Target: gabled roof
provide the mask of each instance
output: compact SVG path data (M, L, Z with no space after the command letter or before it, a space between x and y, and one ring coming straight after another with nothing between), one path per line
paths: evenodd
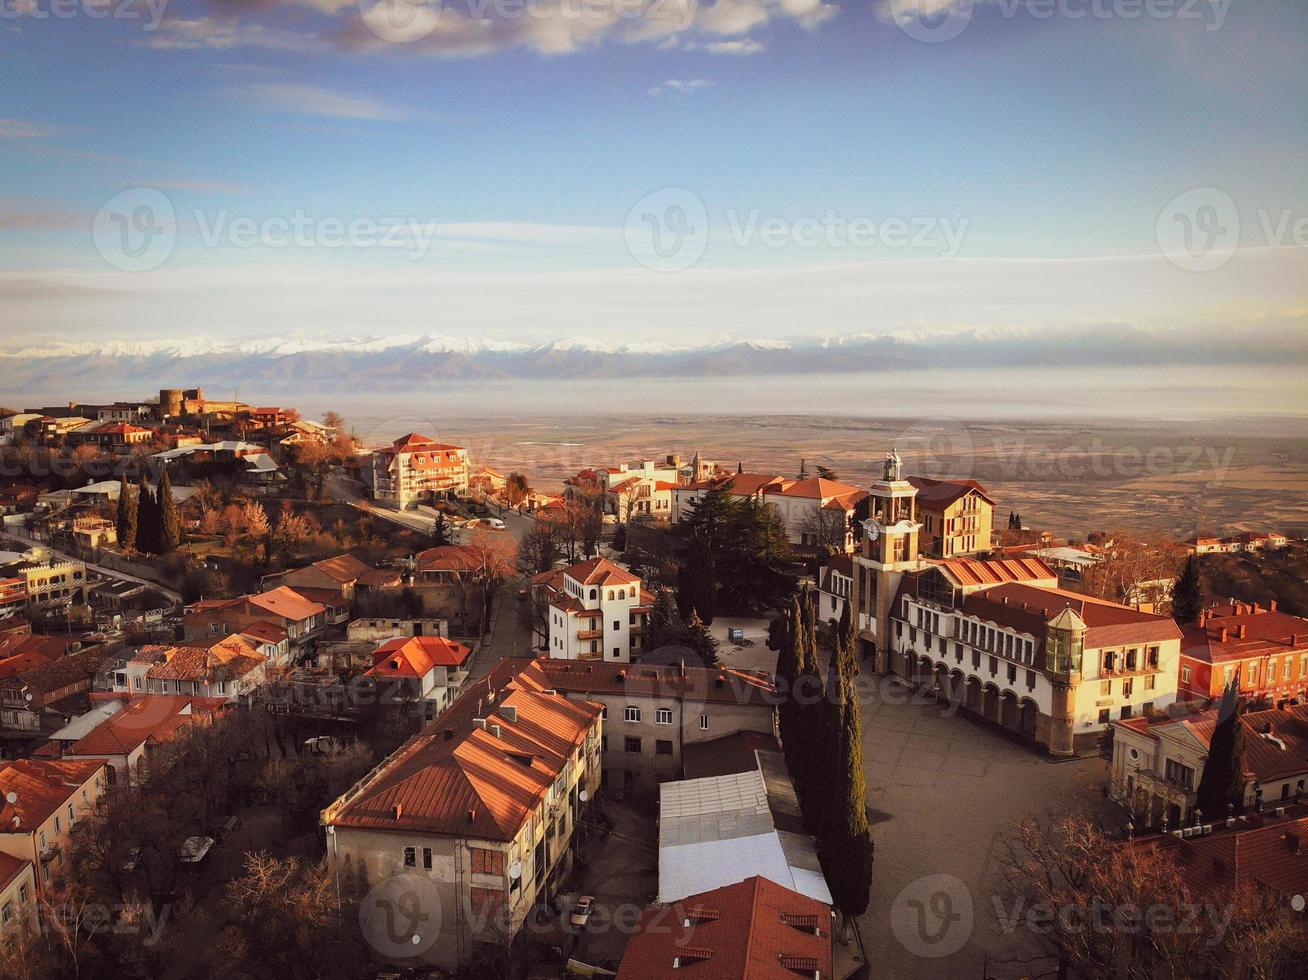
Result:
M0 893L7 889L12 882L27 869L33 869L32 861L21 859L0 851Z
M0 660L23 654L36 654L48 660L56 659L64 655L75 642L66 637L56 637L38 634L0 636Z
M1142 612L1130 607L1064 590L1013 582L1004 584L967 596L964 601L964 611L979 618L1043 639L1047 625L1065 609L1070 609L1086 624L1085 647L1093 649L1131 643L1149 643L1181 638L1181 630L1170 618Z
M968 494L974 492L993 506L994 500L990 497L986 488L974 480L938 480L924 477L910 476L906 481L918 490L916 499L919 504L933 510L947 507Z
M541 657L519 671L518 684L542 691L555 690L577 694L599 695L625 693L635 696L656 697L696 702L775 704L776 690L770 674L724 667L712 668L694 665L674 665L624 664L599 661L570 661Z
M567 762L593 728L602 711L598 705L521 688L517 682L515 664L504 660L485 678L470 688L446 711L323 813L327 825L410 832L416 831L501 841L512 841L542 801ZM486 720L485 728L475 723L478 718Z
M279 644L287 639L288 634L284 628L276 624L264 621L256 621L236 631L231 635L245 637L257 643L264 643Z
M30 833L38 828L105 765L101 760L48 760L20 759L0 764L0 833ZM17 797L15 803L8 802L11 793Z
M929 560L931 566L940 570L957 586L965 589L976 586L993 585L1011 582L1025 582L1048 581L1052 586L1058 582L1058 573L1040 559L1035 557L982 560L966 557L957 557L941 560Z
M1245 771L1248 777L1265 783L1308 773L1308 705L1287 705L1283 707L1241 713L1240 720L1245 729ZM1218 719L1218 710L1210 709L1187 716L1154 721L1142 716L1117 722L1155 741L1184 734L1205 751L1209 747Z
M67 749L67 756L99 756L126 755L145 743L163 741L185 725L190 724L197 715L210 713L223 705L223 699L175 695L145 695L132 701L120 712L102 723Z
M163 661L150 669L146 675L149 680L202 681L208 682L236 680L246 676L266 662L267 658L257 652L248 641L234 635L208 647L179 646L170 648L165 652Z
M598 557L568 567L565 571L568 576L583 585L597 585L602 586L638 584L641 579L607 559Z
M348 553L314 562L311 567L319 570L329 577L343 584L354 582L363 582L367 584L377 584L399 580L398 573L379 570Z
M740 882L686 897L675 908L655 907L646 911L624 954L618 973L619 980L684 980L689 977L710 980L794 980L799 976L829 978L833 976L832 920L830 906L755 875Z
M676 489L691 491L696 491L730 487L731 494L742 496L752 496L761 492L779 491L797 481L778 475L768 474L740 473L697 481Z
M269 591L248 597L246 601L253 606L294 622L302 621L326 612L325 606L308 598L290 587L283 586Z
M1 682L8 687L19 687L43 694L59 690L82 681L89 682L108 656L97 648L70 654L43 664L38 665L6 679Z
M765 490L766 494L779 494L784 496L823 499L858 494L861 488L841 482L815 477L791 482L787 481L784 486L775 489L769 488Z
M471 651L469 647L439 636L394 637L373 652L374 666L366 672L371 677L422 678L436 666L458 668L466 661Z
M416 566L419 572L441 573L445 572L456 573L470 571L476 568L480 563L472 548L462 545L446 544L427 549L416 555Z
M403 453L456 452L463 452L463 447L436 442L429 437L416 433L409 433L394 441L384 452L393 453Z
M1210 604L1205 610L1200 624L1187 624L1184 628L1183 653L1198 660L1219 662L1308 650L1308 619L1258 605L1231 599L1222 599Z

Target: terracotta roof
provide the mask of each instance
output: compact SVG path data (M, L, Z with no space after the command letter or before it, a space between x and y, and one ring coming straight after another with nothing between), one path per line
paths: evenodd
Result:
M3 685L10 687L24 687L43 694L53 692L93 677L108 657L99 648L70 654L24 671L4 680Z
M794 980L798 976L833 977L832 917L830 907L757 875L738 883L687 897L671 907L654 907L645 912L618 969L618 980L682 980L687 977L717 980Z
M517 668L511 661L502 661L489 675L466 691L456 702L323 815L329 825L412 832L443 833L499 841L511 841L542 801L574 751L582 744L600 716L600 706L527 689L517 683ZM516 721L507 718L504 707L516 710ZM486 729L474 724L477 718L487 718ZM499 726L498 736L489 726Z
M32 862L15 857L6 853L0 852L0 892L4 891L25 869L33 867Z
M566 574L583 585L598 585L602 586L635 584L640 582L638 577L607 559L601 558L594 558L571 566L565 569Z
M147 741L156 742L164 740L180 728L192 722L197 715L210 713L223 704L223 699L175 695L155 695L151 694L132 700L119 712L105 721L68 748L66 755L71 756L95 756L126 755ZM183 714L189 708L191 713Z
M694 482L678 489L694 491L718 488L725 489L729 487L732 494L742 496L752 496L761 492L780 490L796 481L776 475L741 473Z
M53 659L36 652L26 652L7 657L0 661L0 680L9 678L38 666L51 663Z
M474 550L466 546L448 544L434 547L418 553L416 557L417 571L438 573L445 572L457 573L469 571L477 567L479 562L475 555Z
M1236 600L1222 599L1206 608L1203 624L1188 624L1183 628L1184 636L1182 652L1189 657L1210 662L1219 662L1308 650L1308 619Z
M418 636L408 638L400 637L388 641L373 652L374 666L366 672L369 676L384 677L422 678L436 666L458 668L465 662L471 651L466 645L437 636Z
M429 454L434 453L446 454L463 452L464 448L458 446L436 442L429 437L416 433L410 433L394 441L391 446L380 451L386 454L411 453Z
M1129 643L1149 643L1181 638L1181 630L1170 618L1142 612L1130 607L1055 588L1039 587L1016 582L999 585L965 597L964 612L1039 638L1044 638L1047 622L1064 609L1071 609L1086 623L1085 648L1094 649Z
M350 554L346 553L334 557L313 562L311 567L315 568L342 584L358 581L366 581L377 577L378 570ZM398 574L381 572L381 575L388 580L398 578Z
M58 659L67 652L74 641L66 637L55 637L38 634L12 635L0 638L0 660L19 655L34 653L48 660Z
M1248 777L1265 783L1308 773L1308 705L1288 705L1281 707L1241 713L1240 720L1245 729L1245 771ZM1154 721L1141 717L1116 722L1156 741L1169 729L1178 728L1185 730L1204 746L1210 745L1217 722L1218 710L1210 709L1187 716Z
M962 588L984 585L994 585L1011 582L1027 582L1045 580L1058 581L1058 574L1041 559L1035 557L982 560L965 557L957 557L943 560L929 560L931 566L939 569L957 585Z
M207 648L186 646L172 647L164 655L164 660L149 670L146 676L151 680L198 681L231 681L244 677L266 662L267 658L260 654L245 640L233 635Z
M909 476L906 481L919 490L915 499L921 504L925 504L929 510L944 509L969 493L975 492L993 506L994 502L983 485L973 480L939 480L923 477Z
M765 494L779 494L784 496L823 499L859 494L860 488L841 482L814 477L797 481L787 481L784 486L775 489L770 487L764 490Z
M258 642L279 644L287 639L287 631L282 627L276 624L264 621L258 621L245 626L231 635L249 637Z
M105 765L101 760L48 760L20 759L4 763L0 771L0 827L3 831L30 833L38 828ZM7 802L9 793L16 794L16 803ZM15 815L20 819L17 825L13 823Z
M1153 848L1170 857L1185 883L1199 896L1215 895L1228 897L1256 886L1261 886L1281 895L1301 895L1308 891L1308 806L1291 805L1282 818L1268 812L1235 819L1234 826L1227 827L1224 822L1215 822L1212 833L1180 839L1170 834L1136 840L1135 844Z
M248 597L247 601L252 605L294 622L302 621L326 611L326 607L319 603L308 599L297 590L283 586L266 592Z
M776 690L771 677L764 673L723 667L713 668L691 665L652 665L610 663L602 661L580 661L558 660L542 657L520 671L519 683L543 690L556 690L574 693L609 694L624 692L635 695L707 702L768 704L775 703Z

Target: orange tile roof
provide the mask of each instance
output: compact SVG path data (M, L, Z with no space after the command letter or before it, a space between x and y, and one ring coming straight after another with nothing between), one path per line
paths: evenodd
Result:
M479 563L472 548L467 546L447 544L434 547L418 553L416 557L416 564L419 571L426 572L464 572L476 568Z
M623 664L600 661L574 661L541 657L519 671L518 684L540 690L555 690L586 694L610 694L625 692L636 695L708 702L764 704L775 704L776 690L770 674L724 667L712 668L687 664L683 669L676 665Z
M442 833L499 841L512 841L600 718L601 706L526 689L517 684L515 664L504 660L418 735L410 739L394 755L324 814L328 825L411 832ZM499 727L499 736L474 724L481 716ZM517 719L511 722L501 710L503 705L516 710Z
M178 695L146 695L131 701L119 712L102 723L70 747L66 754L70 756L95 756L126 755L147 741L163 741L181 727L194 721L197 716L210 713L223 705L223 699L207 698ZM191 715L182 714L190 706Z
M0 661L0 680L9 678L33 668L52 662L52 658L48 657L36 652L26 652L7 657Z
M4 891L25 869L33 867L32 862L15 857L6 853L0 852L0 892Z
M287 639L288 634L284 628L273 623L262 621L258 621L241 628L231 635L249 637L259 642L279 644Z
M1060 589L1010 582L967 596L962 607L966 613L1043 639L1047 622L1065 608L1070 608L1086 623L1085 648L1094 649L1132 643L1149 643L1182 638L1181 630L1172 619L1140 611L1134 608Z
M1210 662L1219 662L1308 650L1308 619L1249 603L1224 599L1212 604L1206 609L1203 624L1189 624L1184 627L1183 653L1195 659Z
M326 612L326 607L319 603L309 599L290 587L283 586L260 594L248 597L247 601L252 605L294 622L302 621Z
M164 655L164 661L151 668L146 675L149 680L196 681L230 681L244 677L266 662L267 658L257 652L247 641L233 634L207 648L187 646L171 647Z
M48 660L56 659L64 655L69 649L73 641L67 637L54 637L41 634L23 634L6 636L0 639L0 660L23 654L36 654Z
M568 567L565 571L567 575L584 585L602 585L600 586L635 584L640 581L638 577L607 559L601 558L594 558Z
M764 491L780 490L796 481L778 475L741 473L722 477L716 477L691 483L679 489L694 491L718 488L725 489L729 487L732 495L751 496Z
M823 499L859 493L860 488L846 483L815 477L808 479L790 482L780 489L766 489L765 494L779 494L784 496Z
M0 826L4 831L30 833L39 827L105 765L101 760L48 760L20 759L4 763L0 771ZM10 793L16 795L16 802L9 802Z
M437 636L419 636L415 637L400 637L388 641L373 652L374 666L366 672L370 676L381 677L422 678L436 666L455 668L462 666L472 650L463 644Z
M832 917L830 907L757 875L738 883L688 897L670 908L658 907L647 910L626 949L617 973L619 980L680 980L687 977L711 980L794 980L798 976L833 977Z
M1011 582L1026 582L1043 580L1058 581L1058 573L1038 557L983 560L965 557L956 557L942 560L927 559L932 566L938 568L960 587L965 588L972 586L1001 584Z

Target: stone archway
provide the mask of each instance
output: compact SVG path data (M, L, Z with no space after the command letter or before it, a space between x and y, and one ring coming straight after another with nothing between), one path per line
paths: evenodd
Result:
M982 707L981 714L986 720L999 723L999 689L992 683L984 686L982 693Z
M964 705L967 697L966 680L965 676L961 670L955 669L950 672L949 678L950 700L955 706Z
M1019 730L1020 721L1017 696L1011 691L1004 690L999 696L999 722L1003 727L1015 732Z
M948 669L943 663L937 663L934 667L934 687L939 698L947 701L952 700L952 696L950 687Z
M929 657L923 656L917 662L917 667L914 680L918 687L929 689L934 679L932 662Z
M1019 732L1025 737L1034 739L1036 737L1039 712L1037 704L1031 698L1023 698L1020 705Z
M981 682L976 676L968 676L965 682L965 691L964 706L966 710L974 714L980 714L982 710L982 687Z

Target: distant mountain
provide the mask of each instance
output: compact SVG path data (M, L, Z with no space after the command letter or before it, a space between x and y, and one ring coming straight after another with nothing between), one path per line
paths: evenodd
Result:
M1244 357L1225 345L1186 343L1124 325L1104 324L1076 332L1009 329L945 334L926 332L776 340L743 340L682 347L653 343L612 344L585 338L562 339L543 344L431 336L367 337L335 341L308 341L296 338L226 343L214 339L58 344L0 352L0 390L43 391L101 389L105 378L114 378L114 388L147 389L164 384L206 385L219 389L277 390L288 385L305 392L409 391L440 381L500 379L567 380L594 378L708 377L1010 367L1216 363L1258 359L1256 352Z

